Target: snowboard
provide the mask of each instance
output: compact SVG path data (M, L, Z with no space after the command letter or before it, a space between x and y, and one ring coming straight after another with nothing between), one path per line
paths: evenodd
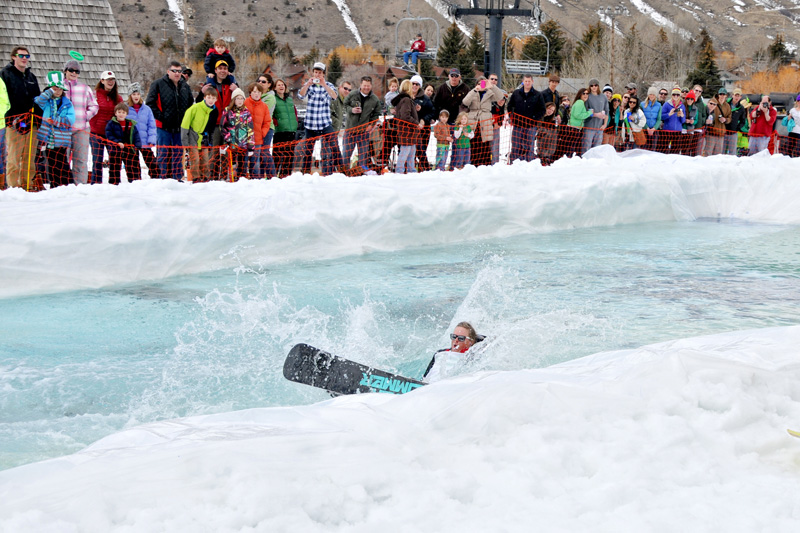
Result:
M792 429L787 429L787 432L791 435L795 437L800 438L800 431L790 430Z
M288 354L284 364L283 372L285 379L323 389L335 395L355 394L375 392L382 393L403 394L425 385L423 382L378 369L334 355L306 344L301 343L294 346Z

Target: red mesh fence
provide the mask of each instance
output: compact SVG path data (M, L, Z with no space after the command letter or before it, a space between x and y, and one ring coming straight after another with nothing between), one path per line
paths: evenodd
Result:
M793 136L750 136L740 133L722 134L697 128L694 132L658 130L651 134L624 126L598 130L561 125L548 121L536 122L514 114L504 121L469 121L464 125L437 124L422 127L391 117L330 135L296 140L293 132L278 132L271 147L257 146L252 150L229 146L139 146L115 143L95 135L79 143L79 133L51 121L29 124L29 116L8 117L5 137L6 163L6 185L31 190L83 182L116 184L143 178L179 177L193 182L283 177L297 171L326 173L341 172L351 175L391 172L415 172L433 169L450 170L468 165L508 164L518 160L530 161L536 159L547 165L560 158L579 156L594 146L608 144L618 151L637 149L691 156L726 154L747 155L749 151L765 149L794 157L800 156L800 139ZM88 150L88 164L82 163L77 150Z

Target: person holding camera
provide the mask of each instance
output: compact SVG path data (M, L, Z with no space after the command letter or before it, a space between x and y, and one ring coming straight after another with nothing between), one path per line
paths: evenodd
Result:
M768 148L769 141L772 135L774 126L777 116L777 112L771 104L771 98L767 95L763 95L760 104L752 108L750 112L751 124L749 134L750 138L749 151L749 155L751 156Z
M338 96L335 85L325 80L326 68L325 63L315 62L312 69L312 75L304 84L298 92L298 97L307 102L305 121L306 140L302 146L303 163L302 168L303 172L307 174L311 172L313 148L317 137L321 137L321 170L323 175L330 175L341 167L341 156L338 145L338 134L334 131L331 113L331 105Z

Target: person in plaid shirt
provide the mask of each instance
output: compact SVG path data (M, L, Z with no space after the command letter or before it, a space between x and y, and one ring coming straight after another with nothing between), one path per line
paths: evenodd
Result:
M306 140L302 146L303 165L302 169L305 174L310 173L312 155L316 137L322 136L322 173L326 175L335 172L341 165L341 154L338 147L338 136L333 128L331 116L331 104L338 96L335 86L325 80L326 66L320 62L313 64L312 75L301 88L298 93L299 99L307 101L305 120Z

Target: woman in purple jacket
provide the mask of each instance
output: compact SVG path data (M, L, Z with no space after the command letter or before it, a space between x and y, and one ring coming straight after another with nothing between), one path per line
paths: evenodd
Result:
M159 170L155 156L151 148L156 145L157 136L156 132L157 128L152 110L144 102L140 84L136 82L130 85L128 93L127 105L129 106L129 110L128 119L135 121L141 142L141 147L138 149L148 169L149 173L151 179L157 179Z
M686 110L681 97L681 91L678 87L672 90L672 98L663 104L661 111L662 129L662 135L665 136L665 140L666 153L679 154L681 147L681 135L683 128L683 124L686 120Z

